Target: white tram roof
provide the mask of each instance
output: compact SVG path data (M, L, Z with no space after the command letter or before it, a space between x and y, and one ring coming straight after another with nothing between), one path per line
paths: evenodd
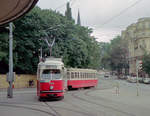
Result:
M74 68L70 68L68 69L67 70L67 71L74 72L91 72L96 73L97 71L98 70L90 69L84 69Z
M49 57L51 58L45 58L47 59L43 62L41 62L37 65L41 68L45 68L47 66L51 66L51 68L54 66L58 68L56 69L62 69L60 68L64 67L64 63L63 63L61 58L55 58Z

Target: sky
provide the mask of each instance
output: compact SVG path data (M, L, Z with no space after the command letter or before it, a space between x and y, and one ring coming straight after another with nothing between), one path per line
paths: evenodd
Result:
M119 35L121 35L121 31L126 29L126 27L133 23L136 23L139 18L148 17L150 17L150 10L149 8L150 4L150 0L43 0L39 0L38 5L40 8L45 9L50 9L58 11L63 14L64 14L66 9L66 5L67 1L69 1L72 9L72 14L74 19L77 20L78 9L80 11L81 23L84 26L86 26L93 29L93 31L92 35L96 37L98 42L108 42L116 36Z

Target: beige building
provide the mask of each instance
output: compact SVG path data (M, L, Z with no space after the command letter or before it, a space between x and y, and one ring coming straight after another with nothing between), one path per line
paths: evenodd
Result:
M129 73L132 74L136 74L136 63L140 60L142 60L142 56L143 56L145 52L150 52L150 17L146 17L148 18L143 18L139 19L137 23L131 24L131 25L127 27L125 31L122 31L122 39L123 39L127 40L128 46L128 52L129 50L128 54L129 68Z

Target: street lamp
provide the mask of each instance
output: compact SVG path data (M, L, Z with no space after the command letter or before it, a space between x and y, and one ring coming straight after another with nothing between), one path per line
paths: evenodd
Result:
M11 23L13 22L9 23L9 72L7 76L7 80L9 84L8 91L8 95L7 93L8 98L12 98L13 96L13 83L14 79L13 70L13 23Z

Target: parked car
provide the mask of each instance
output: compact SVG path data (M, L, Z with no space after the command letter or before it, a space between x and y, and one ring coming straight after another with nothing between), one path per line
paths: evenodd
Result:
M145 84L150 84L150 78L144 78L143 81Z
M132 77L128 76L127 81L132 83L136 83L137 82L137 78L136 77Z
M143 77L138 77L138 79L139 83L143 83Z
M104 75L105 78L109 78L110 74L109 72L106 72Z
M118 78L121 79L125 79L123 80L127 79L128 76L124 75L119 75Z

